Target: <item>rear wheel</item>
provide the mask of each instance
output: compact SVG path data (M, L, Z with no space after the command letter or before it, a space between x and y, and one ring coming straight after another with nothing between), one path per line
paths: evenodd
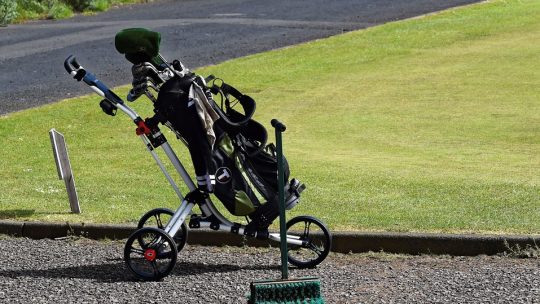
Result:
M297 242L301 242L301 244L292 244L289 240L288 245L288 260L291 264L300 268L311 268L316 266L322 262L327 256L330 251L332 244L332 237L326 225L316 218L311 216L297 216L286 223L287 231L287 239Z
M149 211L140 218L137 228L140 229L144 227L155 227L164 230L174 214L172 210L165 208L157 208ZM187 241L187 226L184 222L179 230L173 237L173 239L177 245L177 251L180 252L184 247Z

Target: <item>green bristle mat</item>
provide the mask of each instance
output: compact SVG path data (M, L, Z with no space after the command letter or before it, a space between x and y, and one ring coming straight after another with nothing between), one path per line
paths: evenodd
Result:
M300 279L270 281L269 280L252 282L250 286L251 292L248 298L250 304L263 304L284 303L288 304L305 303L324 303L321 292L321 285L319 280L315 278L304 278Z

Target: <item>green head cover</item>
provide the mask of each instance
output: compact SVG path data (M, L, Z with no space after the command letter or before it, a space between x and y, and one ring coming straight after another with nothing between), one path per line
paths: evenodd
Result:
M158 58L161 35L157 32L142 28L128 28L117 33L115 37L115 47L118 52L125 55L128 60L135 64L142 62L150 62L156 64L158 64L162 61Z

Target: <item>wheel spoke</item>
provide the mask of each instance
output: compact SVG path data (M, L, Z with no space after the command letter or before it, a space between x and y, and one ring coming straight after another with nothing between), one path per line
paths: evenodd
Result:
M312 222L306 221L304 223L304 233L303 235L306 240L309 236L310 229L311 223Z
M136 248L132 247L130 249L131 254L132 253L136 253L144 256L144 251L141 249Z
M314 252L319 256L321 256L323 252L323 250L322 250L317 246L312 243L309 243L308 248Z
M155 277L159 275L160 273L156 262L155 260L151 262L152 270L153 268L153 273Z
M163 229L163 225L161 219L161 214L157 213L154 216L156 220L157 226L158 228Z

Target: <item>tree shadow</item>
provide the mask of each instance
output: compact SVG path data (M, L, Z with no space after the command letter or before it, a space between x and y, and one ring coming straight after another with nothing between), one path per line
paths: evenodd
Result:
M110 259L107 263L100 264L62 267L43 269L2 270L0 270L0 277L13 278L25 277L38 278L63 278L91 280L104 283L127 282L138 281L127 268L122 259ZM224 273L245 270L270 270L280 268L276 265L264 265L241 267L237 265L223 264L212 264L193 262L178 262L169 276L185 277L186 276L210 273Z
M28 217L34 214L36 210L32 209L15 209L11 210L1 210L0 213L0 218L1 220L8 219L14 219L22 217Z

